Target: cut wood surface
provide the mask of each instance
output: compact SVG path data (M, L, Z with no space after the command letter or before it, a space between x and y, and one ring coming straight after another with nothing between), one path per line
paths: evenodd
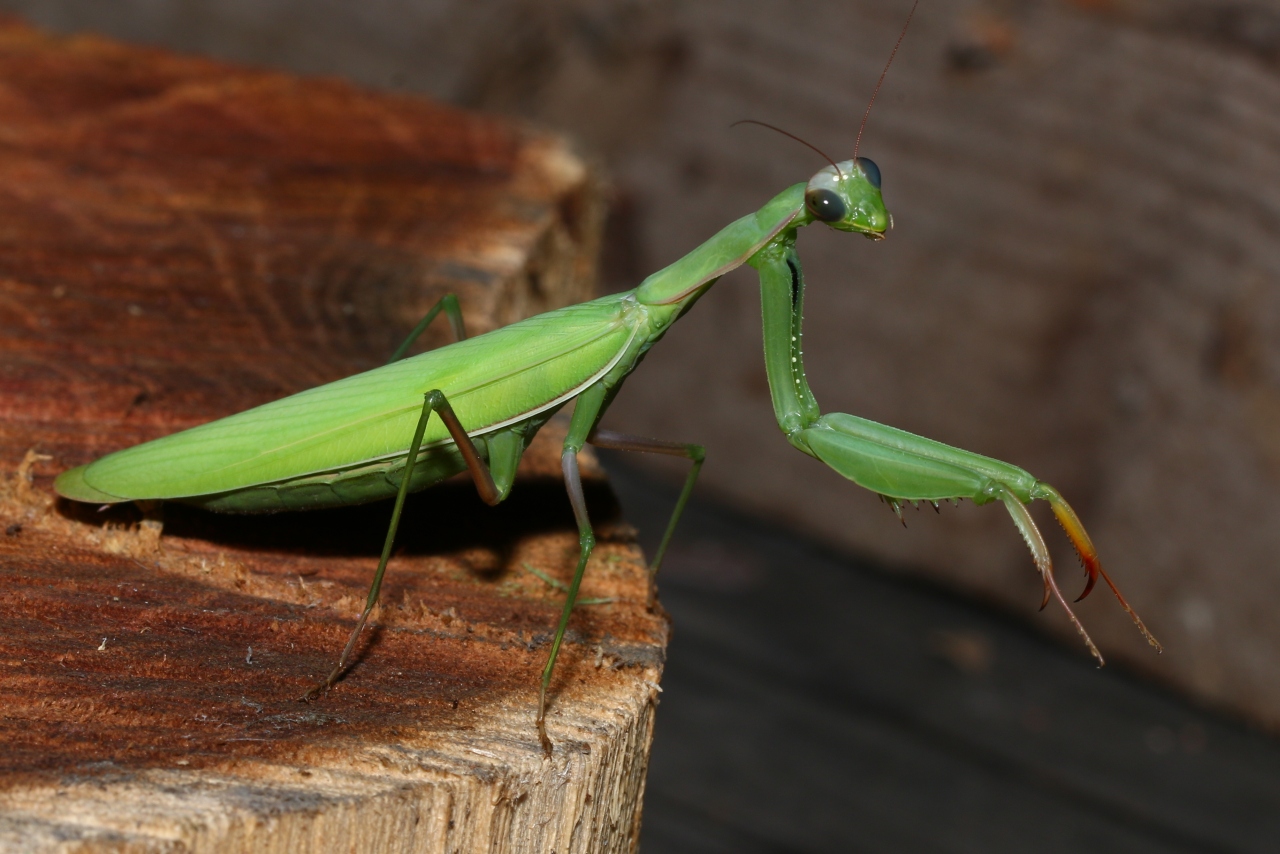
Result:
M558 139L414 98L370 93L338 81L298 79L84 37L58 40L10 22L0 31L0 649L0 850L392 851L630 851L634 844L668 623L660 610L647 610L644 562L598 470L588 465L590 506L601 538L582 595L610 601L577 609L557 673L548 727L556 752L544 759L535 730L536 684L563 596L527 568L567 579L578 546L559 471L555 421L531 449L510 501L486 509L467 482L450 482L411 499L376 619L346 679L314 704L296 699L329 670L361 605L384 535L389 505L264 517L217 516L179 507L99 511L52 498L51 476L102 454L378 365L441 294L458 293L472 334L590 294L600 215L600 186ZM424 346L447 342L444 323Z

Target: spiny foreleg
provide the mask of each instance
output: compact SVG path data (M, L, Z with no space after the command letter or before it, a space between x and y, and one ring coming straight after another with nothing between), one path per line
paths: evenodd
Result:
M825 415L791 435L792 441L849 479L881 495L900 514L901 501L937 501L968 498L981 505L998 499L1004 504L1030 551L1045 586L1041 609L1053 598L1057 598L1093 655L1102 663L1104 659L1056 584L1048 548L1026 506L1031 500L1046 499L1071 541L1089 578L1078 601L1088 595L1100 575L1148 642L1158 650L1162 648L1104 570L1092 542L1073 510L1055 489L1015 466L854 416L836 413Z

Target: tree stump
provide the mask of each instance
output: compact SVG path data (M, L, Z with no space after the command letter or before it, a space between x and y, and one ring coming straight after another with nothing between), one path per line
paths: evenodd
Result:
M52 499L51 476L99 455L381 364L423 311L447 291L457 293L473 334L590 294L601 209L600 185L557 138L413 98L372 93L335 80L305 80L89 38L56 39L13 23L0 26L0 413L0 744L0 847L7 851L96 850L393 851L632 851L668 625L660 611L647 610L644 562L599 473L588 465L590 500L601 540L582 595L605 602L577 609L556 676L548 727L556 751L545 759L534 726L538 678L563 596L535 574L567 579L578 545L559 473L555 422L531 449L510 501L491 511L460 481L411 498L378 613L345 680L311 705L297 699L330 669L362 603L384 534L389 505L262 517L217 516L185 508L96 510ZM448 342L443 323L426 346Z

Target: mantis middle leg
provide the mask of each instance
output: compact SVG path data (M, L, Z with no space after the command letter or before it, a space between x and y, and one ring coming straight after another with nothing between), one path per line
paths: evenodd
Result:
M602 448L644 453L654 453L687 458L692 463L681 492L674 507L658 549L649 567L649 605L653 603L655 592L655 579L671 540L675 529L689 499L705 459L705 450L704 446L641 437L604 430L596 429L588 437L588 443Z

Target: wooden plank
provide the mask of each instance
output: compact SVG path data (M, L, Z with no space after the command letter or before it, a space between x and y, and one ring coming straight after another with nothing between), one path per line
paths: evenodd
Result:
M523 568L527 564L564 578L576 554L576 536L558 472L557 424L531 450L511 501L489 511L465 484L446 484L411 501L376 623L346 680L313 705L296 700L330 668L363 598L380 547L388 506L243 519L168 507L161 518L125 508L101 512L51 499L51 475L102 454L379 364L422 312L445 292L458 292L473 333L590 293L601 206L598 184L557 138L417 99L371 93L334 80L304 80L88 38L56 39L11 23L0 27L0 457L0 801L0 847L5 850L488 851L632 851L668 622L647 607L643 560L597 469L589 465L591 503L602 541L582 593L614 600L575 613L548 723L556 754L544 759L535 733L536 683L562 596Z

